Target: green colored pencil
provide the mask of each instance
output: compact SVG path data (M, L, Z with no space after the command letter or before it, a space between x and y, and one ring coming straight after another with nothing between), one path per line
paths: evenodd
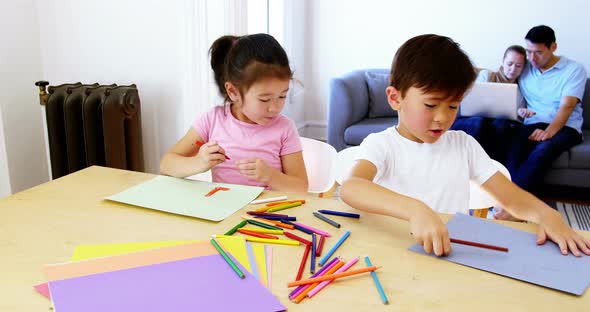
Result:
M211 242L225 260L231 267L241 279L244 279L245 277L244 273L240 270L237 266L227 254L220 246L215 240L214 238L211 238Z
M225 233L224 235L233 235L237 230L238 229L246 225L248 221L244 220Z
M248 223L262 227L267 229L278 230L282 230L282 228L269 225L266 224L255 220L247 220Z
M290 208L300 206L303 204L301 202L297 202L295 203L291 203L279 205L274 206L266 211L266 212L271 213L269 212L274 212Z

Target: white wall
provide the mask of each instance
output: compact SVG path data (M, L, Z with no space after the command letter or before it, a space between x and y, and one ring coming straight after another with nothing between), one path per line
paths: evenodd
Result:
M33 0L21 1L0 1L0 20L3 24L0 28L0 41L2 45L0 52L0 126L4 128L0 130L0 196L23 190L48 180L48 173L42 124L42 118L38 96L38 89L34 86L34 82L43 78L41 74L41 60L39 42L39 27Z
M306 66L305 119L313 124L326 124L330 79L356 69L369 68L389 68L397 48L411 37L429 32L448 36L459 42L477 66L495 69L499 66L505 48L513 44L524 44L524 36L531 27L544 23L555 29L558 45L557 54L563 54L583 64L590 74L590 17L590 2L586 0L567 0L559 2L547 0L527 0L519 1L503 0L482 2L465 0L440 1L436 0L414 1L368 0L362 1L323 0L319 1L308 1L306 43Z
M116 83L122 85L136 83L140 94L142 114L142 130L146 171L154 173L159 171L159 159L186 129L182 129L181 107L184 71L182 67L185 60L184 14L185 2L180 0L168 1L142 1L136 0L124 1L112 0L90 1L62 0L58 1L37 1L40 28L42 59L44 78L53 84L69 82L98 83L105 84Z

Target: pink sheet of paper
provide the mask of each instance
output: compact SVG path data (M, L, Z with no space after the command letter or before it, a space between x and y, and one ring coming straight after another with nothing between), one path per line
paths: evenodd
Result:
M48 285L47 283L44 283L40 284L33 286L36 291L45 297L49 299L50 299L50 295Z
M45 274L49 282L52 281L65 279L100 273L109 272L168 262L215 254L219 253L209 241L207 241L193 243L161 248L126 254L109 257L99 258L75 262L69 262L45 266Z

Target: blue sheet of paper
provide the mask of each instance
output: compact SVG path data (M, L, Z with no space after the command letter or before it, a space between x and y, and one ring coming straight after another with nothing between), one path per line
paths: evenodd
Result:
M575 257L571 254L567 256L562 255L557 245L549 241L540 247L536 243L536 235L491 222L483 219L472 217L462 214L457 214L446 224L451 237L486 244L509 248L509 252L503 252L452 243L452 253L447 257L441 257L440 259L487 271L565 292L577 295L582 295L590 284L590 256ZM408 249L426 255L421 245L415 244Z

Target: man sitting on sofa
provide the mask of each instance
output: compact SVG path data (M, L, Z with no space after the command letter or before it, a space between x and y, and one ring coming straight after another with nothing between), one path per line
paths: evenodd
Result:
M519 79L519 88L527 103L527 108L519 113L524 117L524 123L511 143L508 152L506 165L510 172L513 181L522 188L530 192L534 192L543 180L543 176L560 154L583 141L581 128L583 123L581 102L584 92L587 76L583 66L563 56L554 55L557 46L554 32L550 27L542 25L531 28L525 37L528 62ZM505 219L511 217L505 212L500 210L495 216L500 219Z

